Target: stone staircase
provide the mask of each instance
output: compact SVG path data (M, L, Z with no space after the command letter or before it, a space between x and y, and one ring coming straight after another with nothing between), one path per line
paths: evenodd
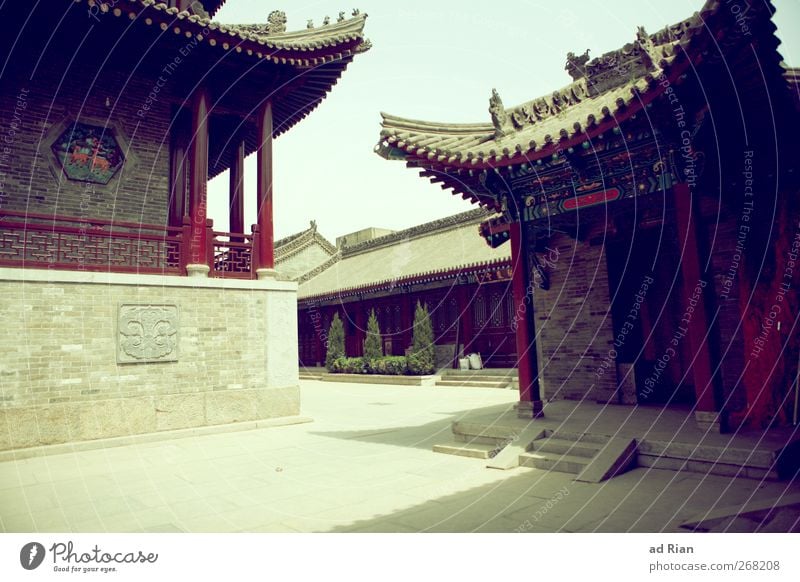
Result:
M486 465L492 468L510 468L516 466L532 467L536 469L574 474L577 481L600 482L613 477L636 466L636 442L632 439L616 438L598 435L571 433L564 431L538 430L521 439L503 427L487 427L458 422L453 425L453 442L433 446L434 452L484 459L494 459L498 454L508 452L514 458L500 464L493 462Z
M489 368L478 370L465 370L447 369L440 371L440 378L435 385L439 387L474 387L483 388L516 389L518 385L517 376L517 370L513 368L507 369L494 369Z
M457 421L452 424L453 441L448 443L434 445L433 451L489 460L486 467L498 469L507 469L519 466L575 474L578 481L599 482L636 467L652 468L697 473L771 480L791 479L800 476L800 441L779 450L763 449L757 450L727 446L701 446L673 441L637 440L630 438L538 428L533 423L524 429L466 421Z

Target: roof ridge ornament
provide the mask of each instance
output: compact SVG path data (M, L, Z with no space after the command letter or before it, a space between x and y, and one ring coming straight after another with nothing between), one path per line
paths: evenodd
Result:
M590 49L587 48L583 55L577 56L572 52L568 52L565 69L574 81L581 79L586 77L586 72L585 65L590 59L589 53Z
M268 35L273 34L280 34L286 32L287 27L286 26L287 20L285 12L278 10L274 10L269 13L266 28L266 32Z
M504 107L501 99L496 89L494 87L489 102L489 112L491 116L491 120L495 130L495 135L497 138L505 136L513 130L509 118L509 116Z

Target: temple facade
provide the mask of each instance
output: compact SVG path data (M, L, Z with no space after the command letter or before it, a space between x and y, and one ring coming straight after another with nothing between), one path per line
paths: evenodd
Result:
M0 337L0 450L297 415L299 411L295 283L276 279L272 208L272 141L307 116L324 98L356 55L370 48L363 34L366 15L357 12L319 27L289 33L283 12L264 13L265 24L223 25L212 19L224 1L64 0L35 4L15 0L4 5L0 41L4 63L0 96L0 297L6 317ZM208 179L230 169L230 225L216 225L206 216ZM257 225L244 226L244 157L256 154Z
M478 235L480 224L494 214L483 209L477 209L396 232L371 228L339 238L337 253L299 279L298 305L299 353L301 366L312 367L324 365L327 334L335 312L344 323L346 351L349 357L362 355L369 313L374 309L379 322L385 355L404 355L412 342L414 312L417 302L427 305L433 326L437 365L441 368L453 367L459 354L479 353L486 367L514 367L517 358L513 327L516 316L510 291L511 265L508 247L493 248L483 243Z
M700 426L719 431L797 422L800 206L798 202L797 75L782 64L769 1L751 6L746 15L736 14L723 3L709 0L695 16L651 34L640 27L624 47L597 57L569 53L565 68L572 82L541 97L507 108L496 90L491 93L488 121L466 124L423 122L385 114L376 153L389 160L401 160L426 178L502 216L484 221L480 233L491 247L510 246L514 312L523 316L515 331L520 387L519 414L525 418L542 414L544 401L561 398L682 408L692 411Z

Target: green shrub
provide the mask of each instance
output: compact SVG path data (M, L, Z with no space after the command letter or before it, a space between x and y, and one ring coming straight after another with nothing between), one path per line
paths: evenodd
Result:
M360 374L366 373L366 362L364 358L357 357L353 358L341 357L333 361L330 370L331 373L337 373Z
M343 323L339 317L338 312L333 317L328 334L327 343L327 350L325 362L325 366L329 371L333 371L332 366L335 360L345 357L345 339Z
M364 343L364 350L363 355L366 360L371 360L383 357L383 349L379 324L374 309L370 313L367 326L367 334Z
M413 336L411 352L409 356L408 369L410 374L419 375L432 374L435 370L435 359L434 340L432 326L427 307L418 302L416 307L413 326Z
M427 357L412 353L407 358L407 374L412 375L427 375L435 373L435 367Z
M405 375L407 368L407 364L405 356L386 356L368 361L367 366L367 373L389 375Z

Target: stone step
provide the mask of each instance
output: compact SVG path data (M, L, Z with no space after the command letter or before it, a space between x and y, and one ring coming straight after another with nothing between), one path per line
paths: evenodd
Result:
M545 433L546 437L569 441L578 442L584 444L606 444L609 440L608 436L589 433L572 432L560 429L556 431L546 430Z
M476 443L499 446L501 448L510 442L509 439L501 437L482 436L480 435L470 436L458 434L453 434L454 440L461 443Z
M442 380L438 380L435 385L442 387L470 387L487 388L504 389L508 387L509 383L503 381L485 380L481 379L480 381L474 380L456 380L444 379Z
M582 472L591 460L590 458L570 455L561 455L553 453L529 452L520 455L520 466L536 468L536 469L553 471L574 474L576 475Z
M502 449L502 445L473 442L461 442L456 441L448 443L433 445L433 451L439 453L482 459L488 459L492 458Z
M533 441L531 450L540 453L549 453L590 458L594 457L602 448L602 444L592 443L588 443L552 437Z
M467 421L454 421L451 427L453 435L461 435L467 437L490 437L505 440L512 438L518 430L510 426L505 426L493 424L488 425L486 424Z

